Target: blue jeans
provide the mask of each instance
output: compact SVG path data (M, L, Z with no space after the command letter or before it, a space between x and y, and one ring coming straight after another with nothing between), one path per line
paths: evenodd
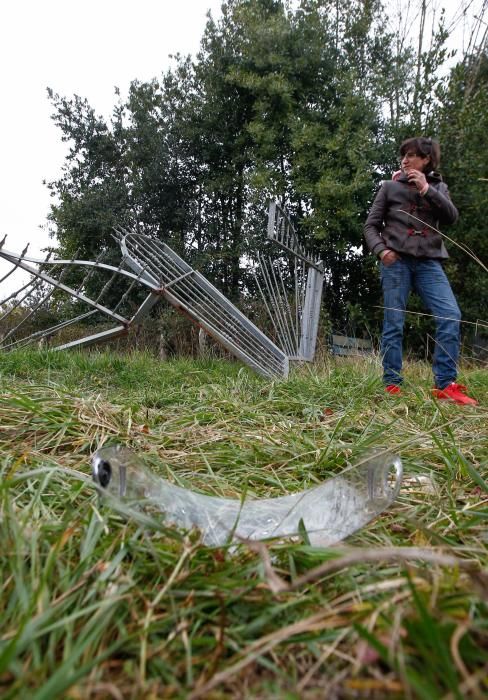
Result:
M384 305L384 316L381 346L384 373L383 377L385 385L402 383L402 346L405 311L409 295L412 290L418 293L426 307L434 316L436 327L435 348L433 360L433 370L436 388L444 389L450 382L456 381L460 342L460 322L461 314L448 280L439 261L432 259L418 259L408 256L404 256L388 267L380 262Z

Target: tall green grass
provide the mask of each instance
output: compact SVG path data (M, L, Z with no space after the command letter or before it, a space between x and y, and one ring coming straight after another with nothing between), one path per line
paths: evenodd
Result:
M375 359L324 361L314 366L297 367L287 382L264 381L236 363L184 361L158 362L147 355L133 355L18 352L0 356L0 697L11 698L152 698L157 697L316 698L320 697L451 698L482 697L488 690L487 542L488 520L488 375L483 367L466 368L462 376L481 406L464 408L431 400L429 367L418 362L407 366L405 395L400 399L384 396ZM329 549L312 548L305 542L267 542L264 553L243 544L232 551L202 547L197 532L185 533L165 525L162 516L100 501L90 482L90 453L108 441L125 443L138 451L155 471L174 482L217 495L267 497L293 492L318 483L382 447L402 456L406 479L399 497L391 509L343 544ZM435 553L455 555L464 565L451 567L413 559L406 564L390 560L372 565L361 560L361 553L394 546L416 546ZM298 587L274 594L271 575L289 584L342 552L346 545L358 554L355 563Z

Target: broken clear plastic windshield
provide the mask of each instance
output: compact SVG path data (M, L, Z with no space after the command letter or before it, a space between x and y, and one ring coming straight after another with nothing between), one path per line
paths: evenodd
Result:
M212 546L221 546L231 541L260 540L301 536L305 530L311 544L325 546L338 542L360 529L382 512L395 500L401 485L402 467L400 459L390 454L372 457L313 488L280 497L260 499L232 499L202 494L173 484L152 472L134 452L122 446L112 446L99 449L92 458L93 479L100 488L112 496L155 506L164 514L165 521L186 530L196 528L201 532L203 543Z

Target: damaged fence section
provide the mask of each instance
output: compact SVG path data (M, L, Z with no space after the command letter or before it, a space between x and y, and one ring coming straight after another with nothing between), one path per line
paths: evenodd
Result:
M56 350L84 347L123 336L149 316L154 306L164 299L235 356L261 375L270 378L287 378L290 360L312 360L315 351L323 281L322 264L308 255L299 241L286 213L275 202L269 208L268 239L279 247L281 258L259 256L260 266L256 280L275 332L273 341L199 272L195 270L167 245L156 238L118 227L114 237L120 249L121 258L114 264L114 250L105 250L94 260L81 260L76 254L70 259L55 259L51 253L43 260L28 256L26 247L20 254L4 248L5 238L0 242L0 258L11 267L0 282L10 285L17 271L27 273L30 279L19 288L0 299L0 349L7 350L23 347L32 343L45 344ZM56 343L56 337L62 332L66 336L69 328L75 337ZM93 332L94 322L100 323L101 317L104 327ZM283 271L294 269L293 279Z
M286 211L275 201L269 204L267 238L282 252L281 260L274 255L258 255L259 264L255 272L255 281L272 324L278 344L291 360L310 361L314 359L318 329L324 276L323 263L308 253L300 241Z

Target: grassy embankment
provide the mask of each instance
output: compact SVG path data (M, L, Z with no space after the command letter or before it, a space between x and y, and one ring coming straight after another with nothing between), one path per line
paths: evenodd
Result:
M160 363L144 355L17 353L1 356L0 453L0 695L4 698L110 698L219 697L274 698L375 697L478 698L488 691L488 540L488 373L482 367L466 369L462 375L481 404L476 408L462 408L431 400L429 367L421 363L408 366L406 394L400 399L383 396L376 360L323 362L320 366L297 368L288 382L268 382L233 363L182 361ZM407 480L395 504L367 527L333 549L312 548L305 542L276 542L268 544L269 560L243 543L235 553L200 546L197 533L185 534L166 526L159 515L133 512L130 516L99 501L91 485L65 470L89 474L89 454L107 439L133 446L159 474L177 483L217 495L267 497L296 491L320 482L365 457L371 450L388 447L402 456ZM353 548L353 557L303 584L276 593L276 575L285 586ZM422 550L403 563L394 552L384 561L366 562L379 549L414 546ZM458 557L459 565L445 566L449 556Z

